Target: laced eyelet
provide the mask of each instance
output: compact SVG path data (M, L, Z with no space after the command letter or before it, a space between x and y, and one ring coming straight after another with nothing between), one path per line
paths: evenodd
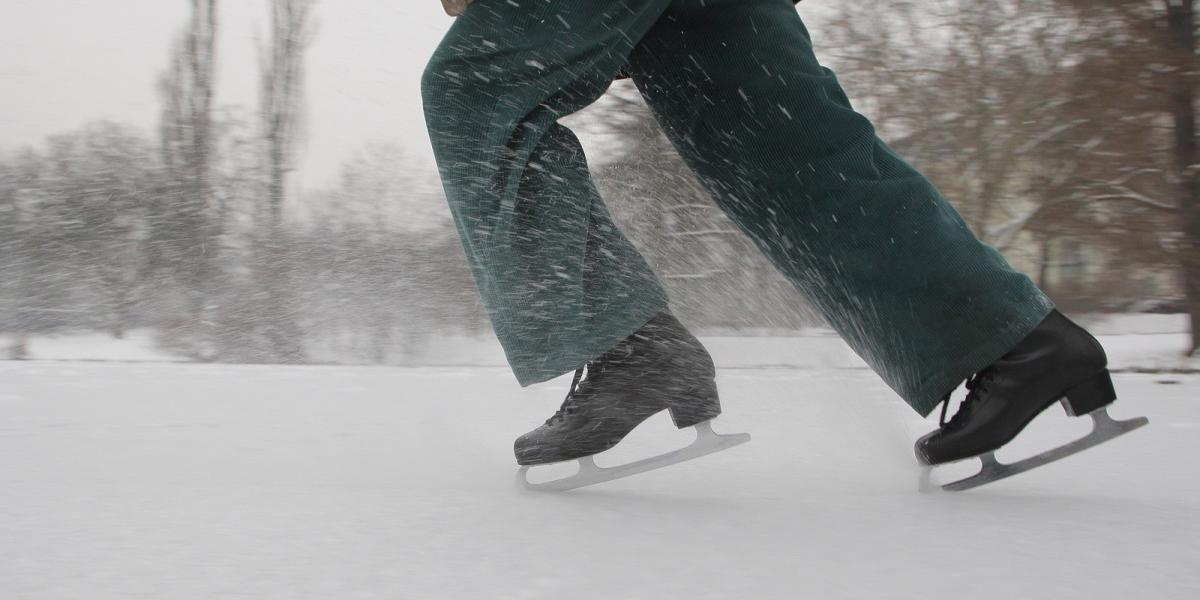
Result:
M952 394L947 394L942 401L942 409L939 421L939 428L950 430L961 424L973 409L976 403L986 391L986 383L994 380L995 374L993 369L989 367L971 376L966 382L965 386L969 392L960 405L954 416L947 420L946 416Z
M563 419L567 416L575 413L580 400L577 397L583 375L586 368L589 381L597 376L602 370L601 366L596 362L589 362L576 370L568 392L562 404L556 413L549 418L546 422L547 426Z

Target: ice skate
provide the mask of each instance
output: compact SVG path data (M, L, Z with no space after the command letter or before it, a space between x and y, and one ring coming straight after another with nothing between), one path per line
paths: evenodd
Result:
M712 431L711 422L721 411L714 380L715 370L707 351L671 314L661 313L608 352L591 362L576 372L569 392L560 409L541 426L515 440L514 449L519 466L518 482L529 489L563 491L620 478L689 460L749 441L749 434L719 435ZM698 435L694 443L681 449L616 467L603 468L596 465L592 456L614 447L639 424L662 410L668 411L677 428L695 427ZM580 471L575 475L543 483L530 483L527 474L530 467L578 459Z
M1145 417L1122 421L1111 419L1106 407L1116 400L1104 350L1090 334L1055 310L1030 334L996 362L973 376L967 383L968 395L953 418L945 420L950 395L944 399L939 429L920 438L915 445L916 456L923 467L921 489L932 489L931 472L933 466L979 457L983 468L976 475L940 486L947 491L963 491L1027 471L1103 443L1148 423ZM999 463L994 452L1016 437L1038 414L1060 400L1069 416L1091 416L1094 431L1080 439L1011 464Z

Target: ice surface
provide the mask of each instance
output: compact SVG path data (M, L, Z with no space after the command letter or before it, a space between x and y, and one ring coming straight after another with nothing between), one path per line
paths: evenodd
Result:
M751 432L754 442L697 461L560 496L521 491L514 484L513 438L541 422L560 402L566 381L521 390L503 368L376 368L0 362L0 597L27 600L181 599L636 598L912 598L994 599L1200 598L1200 475L1193 462L1200 448L1200 375L1121 375L1115 417L1147 415L1153 425L1086 453L980 490L959 494L919 494L910 443L932 425L914 415L866 370L735 369L721 373L725 413L717 422L718 430ZM625 460L689 441L658 414L601 462ZM1011 456L1029 453L1087 430L1054 410L1036 421Z

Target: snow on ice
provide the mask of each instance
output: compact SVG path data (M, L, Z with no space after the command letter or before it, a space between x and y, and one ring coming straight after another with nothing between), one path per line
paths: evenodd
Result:
M754 442L695 462L559 496L526 492L515 487L511 440L554 410L565 388L565 381L521 390L503 367L287 367L37 361L0 363L0 596L23 599L377 598L948 598L1199 598L1200 480L1191 459L1200 451L1200 375L1119 375L1115 416L1149 415L1152 426L1079 456L974 492L918 494L911 442L935 424L915 416L865 369L726 369L720 376L725 409L718 428L753 433ZM689 437L658 414L598 463L613 464L685 444ZM1008 455L1028 454L1086 432L1086 424L1052 409L1015 443Z

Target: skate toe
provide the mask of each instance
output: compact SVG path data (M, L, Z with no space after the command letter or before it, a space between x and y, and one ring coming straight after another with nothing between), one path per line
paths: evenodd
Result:
M542 444L537 430L527 433L517 438L514 442L514 454L519 465L528 465L537 464L544 461L542 458L545 454L544 444Z
M937 464L936 455L936 445L940 437L941 429L930 432L918 439L914 444L914 454L919 463L926 465L932 465Z

